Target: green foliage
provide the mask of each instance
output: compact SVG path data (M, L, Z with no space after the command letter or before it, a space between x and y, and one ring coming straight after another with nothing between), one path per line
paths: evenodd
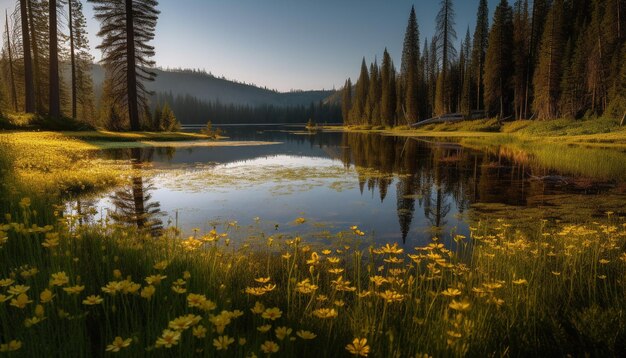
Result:
M512 92L511 87L513 72L513 60L511 56L513 41L513 16L512 9L509 5L507 0L502 0L495 11L493 26L489 34L489 45L487 51L485 60L484 81L484 97L485 105L488 111L497 113L500 118L504 117L512 101Z

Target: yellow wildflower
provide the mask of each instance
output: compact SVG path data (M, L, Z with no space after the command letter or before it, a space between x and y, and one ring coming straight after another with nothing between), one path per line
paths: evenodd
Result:
M267 325L264 325L257 327L257 330L262 333L264 333L268 332L271 328L272 326L269 324L265 324Z
M207 328L202 325L198 325L192 328L192 334L197 338L206 338Z
M157 270L161 270L161 271L166 269L168 265L168 264L167 260L165 260L157 263L152 267Z
M75 286L67 287L63 288L64 291L71 295L78 294L84 290L85 286L77 285Z
M145 286L141 291L140 296L148 300L150 300L153 295L154 294L156 289L154 286L150 285L149 286Z
M199 294L189 293L187 296L187 301L188 307L193 308L193 307L198 308L202 308L204 304L207 300L206 296Z
M167 276L158 274L154 275L152 275L145 278L146 283L147 283L150 285L157 285L163 280L167 278Z
M7 279L0 279L0 287L7 287L11 285L15 282L14 280L10 278L5 278Z
M275 332L276 336L279 340L283 340L291 335L293 329L283 326L275 329Z
M461 302L454 300L449 304L449 306L450 308L457 311L465 311L469 310L470 306L470 303L466 301L461 301Z
M0 344L0 352L8 352L15 351L19 350L22 346L22 342L18 340L13 340L8 343L4 344Z
M302 217L300 217L294 220L295 224L302 224L306 222L306 219Z
M65 272L57 272L59 273L55 273L51 274L51 277L50 284L54 286L62 286L68 283L69 283L69 279Z
M275 308L269 308L264 311L261 316L265 319L275 320L281 317L282 315L282 311L277 307L273 307Z
M379 293L379 296L384 299L387 303L401 302L404 300L404 296L401 294L395 291L391 290L386 290L385 292Z
M270 277L269 276L267 277L262 277L253 279L256 281L256 282L264 284L269 282L270 281Z
M129 347L132 341L132 338L125 339L121 338L123 337L117 336L111 344L107 345L106 350L108 352L118 352L123 348Z
M251 310L254 314L261 314L265 311L265 307L262 303L257 301L254 306Z
M40 294L40 302L42 303L46 303L51 302L55 295L48 289L44 289Z
M370 348L368 344L367 346L367 339L365 338L355 338L352 343L347 345L346 348L350 353L356 356L360 356L367 357L370 351Z
M511 282L515 285L524 285L528 283L526 279L517 279L519 280L514 280Z
M25 319L24 324L25 327L29 328L43 321L46 318L40 317L36 317L36 316L34 317Z
M453 297L460 296L462 292L459 290L455 288L448 288L448 289L440 293L443 295L449 297Z
M102 291L111 295L114 296L117 292L122 290L123 286L122 282L116 281L112 281L108 283L107 284L107 285L101 288Z
M334 318L338 316L337 311L333 308L322 308L315 310L311 313L319 318L325 319L328 318Z
M278 352L279 348L279 345L276 343L272 341L265 341L260 347L263 352L267 354L275 353Z
M319 262L319 256L316 252L312 252L309 260L306 260L306 263L310 265L317 265Z
M22 294L27 292L30 288L29 286L21 285L17 285L9 287L8 292L9 294L16 295Z
M203 319L199 316L191 314L187 314L189 315L180 316L169 322L168 327L175 330L185 330L199 323Z
M17 298L11 299L10 305L18 308L21 309L25 308L27 304L31 303L33 302L29 298L25 293L22 293L17 296Z
M260 296L263 295L268 292L266 291L260 287L248 287L245 289L245 293L256 296Z
M81 302L85 305L94 305L101 304L103 301L102 297L101 297L98 295L91 295L87 297Z
M314 292L318 289L318 286L310 283L310 281L308 278L296 284L296 286L295 291L304 294L310 294Z
M313 339L317 337L316 334L313 333L307 330L300 330L296 332L296 334L297 336L304 340L309 340Z
M235 339L225 335L222 336L217 337L219 338L213 340L213 344L216 348L218 350L227 350L229 345L233 343Z
M181 337L181 332L179 331L174 331L166 329L162 333L161 337L158 338L156 342L156 347L159 348L161 347L170 348L175 345L178 345L179 341Z

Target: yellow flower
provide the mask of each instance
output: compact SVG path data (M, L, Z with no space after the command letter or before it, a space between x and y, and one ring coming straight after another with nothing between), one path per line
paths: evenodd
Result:
M194 307L198 308L202 308L204 304L207 300L205 296L201 294L188 293L187 298L188 307L192 308Z
M462 292L459 290L455 288L448 288L448 289L440 293L443 295L449 297L455 297L461 295Z
M269 276L267 277L262 277L253 279L256 281L256 282L264 284L264 283L268 283L270 281L270 277Z
M227 350L229 345L233 343L235 339L225 335L222 336L217 337L219 338L213 340L213 344L216 348L218 350Z
M148 300L150 300L153 295L155 292L155 287L151 285L147 286L145 286L141 291L140 296Z
M0 287L7 287L11 285L15 282L14 280L10 278L5 278L7 279L1 279L0 282Z
M319 262L319 256L316 252L312 252L311 254L311 258L308 260L306 260L306 263L310 265L317 265Z
M367 344L367 339L365 338L355 338L352 343L347 345L346 348L352 355L367 357L370 351L370 347Z
M44 242L41 245L46 248L51 249L57 247L59 244L59 234L57 233L46 233Z
M10 303L10 305L18 308L21 309L25 308L27 304L32 303L32 299L31 301L28 296L24 293L17 295L17 298L12 299Z
M265 341L260 347L263 352L267 354L275 353L278 352L279 348L279 345L276 343L272 341Z
M329 269L328 272L332 274L340 274L345 270L340 268L339 268L335 268L333 269Z
M48 289L44 289L40 294L40 302L42 303L46 303L51 302L55 295Z
M334 318L338 316L337 311L333 308L322 308L315 310L311 313L317 317L323 319L330 318Z
M275 332L276 336L279 340L283 340L291 335L293 329L283 326L275 329Z
M122 277L122 273L119 269L115 269L114 271L113 269L113 276L117 279L118 279Z
M150 285L157 285L163 280L167 278L167 276L158 274L154 275L152 275L145 278L146 283L147 283Z
M401 294L395 291L391 290L386 290L385 292L381 293L379 293L379 296L384 299L387 303L401 302L404 300L404 296Z
M206 337L207 329L202 325L198 325L192 328L192 334L197 338L204 338Z
M519 280L514 280L511 282L515 285L524 285L528 283L526 279L517 279Z
M267 332L271 329L271 325L269 324L268 324L261 326L257 327L257 330L262 333L266 333Z
M302 217L300 217L294 220L296 221L293 221L297 224L302 224L306 222L306 219Z
M251 295L258 296L264 295L264 294L268 292L266 291L261 287L246 287L245 292L246 293Z
M42 318L43 317L45 313L45 310L43 306L44 305L38 304L35 309L35 316Z
M91 295L87 297L81 302L85 305L94 305L101 304L103 301L102 297L101 297L98 295Z
M187 280L191 278L191 275L189 271L184 271L183 273L183 277L186 281Z
M227 311L222 311L220 314L216 315L211 315L209 319L210 322L214 324L218 333L218 334L222 334L224 330L225 326L227 326L231 321L231 314Z
M16 295L22 294L27 292L30 288L29 286L21 285L17 285L9 287L8 292L9 294Z
M169 322L168 327L175 330L185 330L199 323L203 319L199 316L191 314L187 314L189 315L180 316Z
M469 310L470 306L470 303L466 301L458 302L460 301L453 300L449 305L450 308L457 311L465 311Z
M261 314L265 311L265 307L262 303L257 301L254 306L251 310L254 314Z
M242 337L241 336L238 340L238 344L242 346L246 344L247 342L246 338Z
M69 279L65 272L57 272L59 273L55 273L51 274L51 277L50 284L54 286L62 286L68 283L69 283Z
M76 286L68 287L63 288L64 291L71 295L76 294L78 294L84 290L85 286L77 285Z
M166 329L162 333L161 337L158 338L156 342L156 347L159 348L161 347L170 348L175 345L178 345L179 341L181 337L181 332L179 331L174 331Z
M121 338L123 337L117 336L111 344L107 345L106 350L108 352L119 352L122 348L126 348L127 347L131 344L132 340L132 338L125 339Z
M166 269L168 265L168 264L167 260L165 260L157 263L152 267L157 270L161 270L161 271Z
M25 327L29 328L43 321L46 318L38 317L31 317L33 318L29 318L25 319L24 324Z
M19 350L22 346L22 342L18 340L13 340L6 344L0 344L0 352L8 352L15 351Z
M336 300L332 303L336 306L338 307L342 307L346 304L345 303L344 301L340 299L341 300Z
M202 305L202 307L199 307L204 311L211 311L217 308L216 304L212 301L207 299Z
M273 307L275 308L269 308L265 310L262 314L262 318L266 319L275 320L281 317L282 315L282 311L277 307Z
M129 280L122 281L120 282L121 288L121 292L125 294L135 294L141 287L141 285L133 282L128 279Z
M176 285L174 285L170 288L176 293L181 294L186 293L187 290L184 287Z
M295 291L304 294L311 294L317 290L318 286L311 283L309 279L307 278L302 281L297 283L296 286Z
M297 336L304 340L309 340L313 339L317 337L316 334L313 333L307 330L300 330L296 332L296 334Z
M116 281L110 281L106 286L101 288L102 291L109 294L113 296L119 291L123 290L123 286L122 282Z

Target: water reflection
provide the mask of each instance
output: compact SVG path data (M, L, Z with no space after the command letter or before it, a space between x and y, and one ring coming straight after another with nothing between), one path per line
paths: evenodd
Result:
M162 212L182 211L180 225L185 231L195 227L206 229L208 220L216 219L246 221L260 215L285 227L297 216L305 215L313 220L335 223L339 229L356 224L375 234L378 241L424 241L433 236L449 237L452 231L467 234L469 225L488 216L516 215L532 221L548 217L566 220L602 215L606 211L622 212L626 189L623 180L600 178L563 172L556 168L539 165L531 154L523 155L504 146L494 147L487 150L470 148L451 141L432 141L413 138L355 133L318 133L294 132L287 129L254 127L250 128L241 127L225 131L234 140L277 141L281 144L267 146L128 149L104 152L107 156L117 159L130 158L137 175L133 177L131 185L113 192L108 203L99 203L113 210L116 220L149 229L156 235L162 228ZM146 167L160 169L156 178Z
M152 162L155 151L154 148L145 149L133 148L127 151L133 170L133 174L129 184L118 189L110 197L112 209L109 213L110 217L116 222L121 224L134 225L140 230L147 230L154 236L159 236L163 228L163 223L161 217L165 214L160 210L161 205L159 201L153 200L151 192L155 189L150 178L144 178L143 173L144 164ZM171 147L168 151L160 151L162 155L169 156L175 152Z

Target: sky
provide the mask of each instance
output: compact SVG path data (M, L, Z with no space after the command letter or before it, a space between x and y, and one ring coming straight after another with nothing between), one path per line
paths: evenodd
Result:
M358 76L361 60L364 56L368 63L377 58L379 62L386 46L398 68L400 63L403 38L411 6L415 5L422 46L425 38L433 35L440 0L188 0L159 0L160 14L153 43L156 49L155 61L159 67L203 69L215 75L281 91L340 88L349 76L354 81ZM454 0L458 43L464 39L468 25L473 35L477 9L479 0ZM94 57L99 60L102 55L95 47L101 42L97 35L99 24L93 17L93 5L84 1L84 9L88 24L89 39ZM0 0L0 10L13 9L16 0ZM492 15L499 0L489 0L489 8ZM4 15L0 21L4 30Z

